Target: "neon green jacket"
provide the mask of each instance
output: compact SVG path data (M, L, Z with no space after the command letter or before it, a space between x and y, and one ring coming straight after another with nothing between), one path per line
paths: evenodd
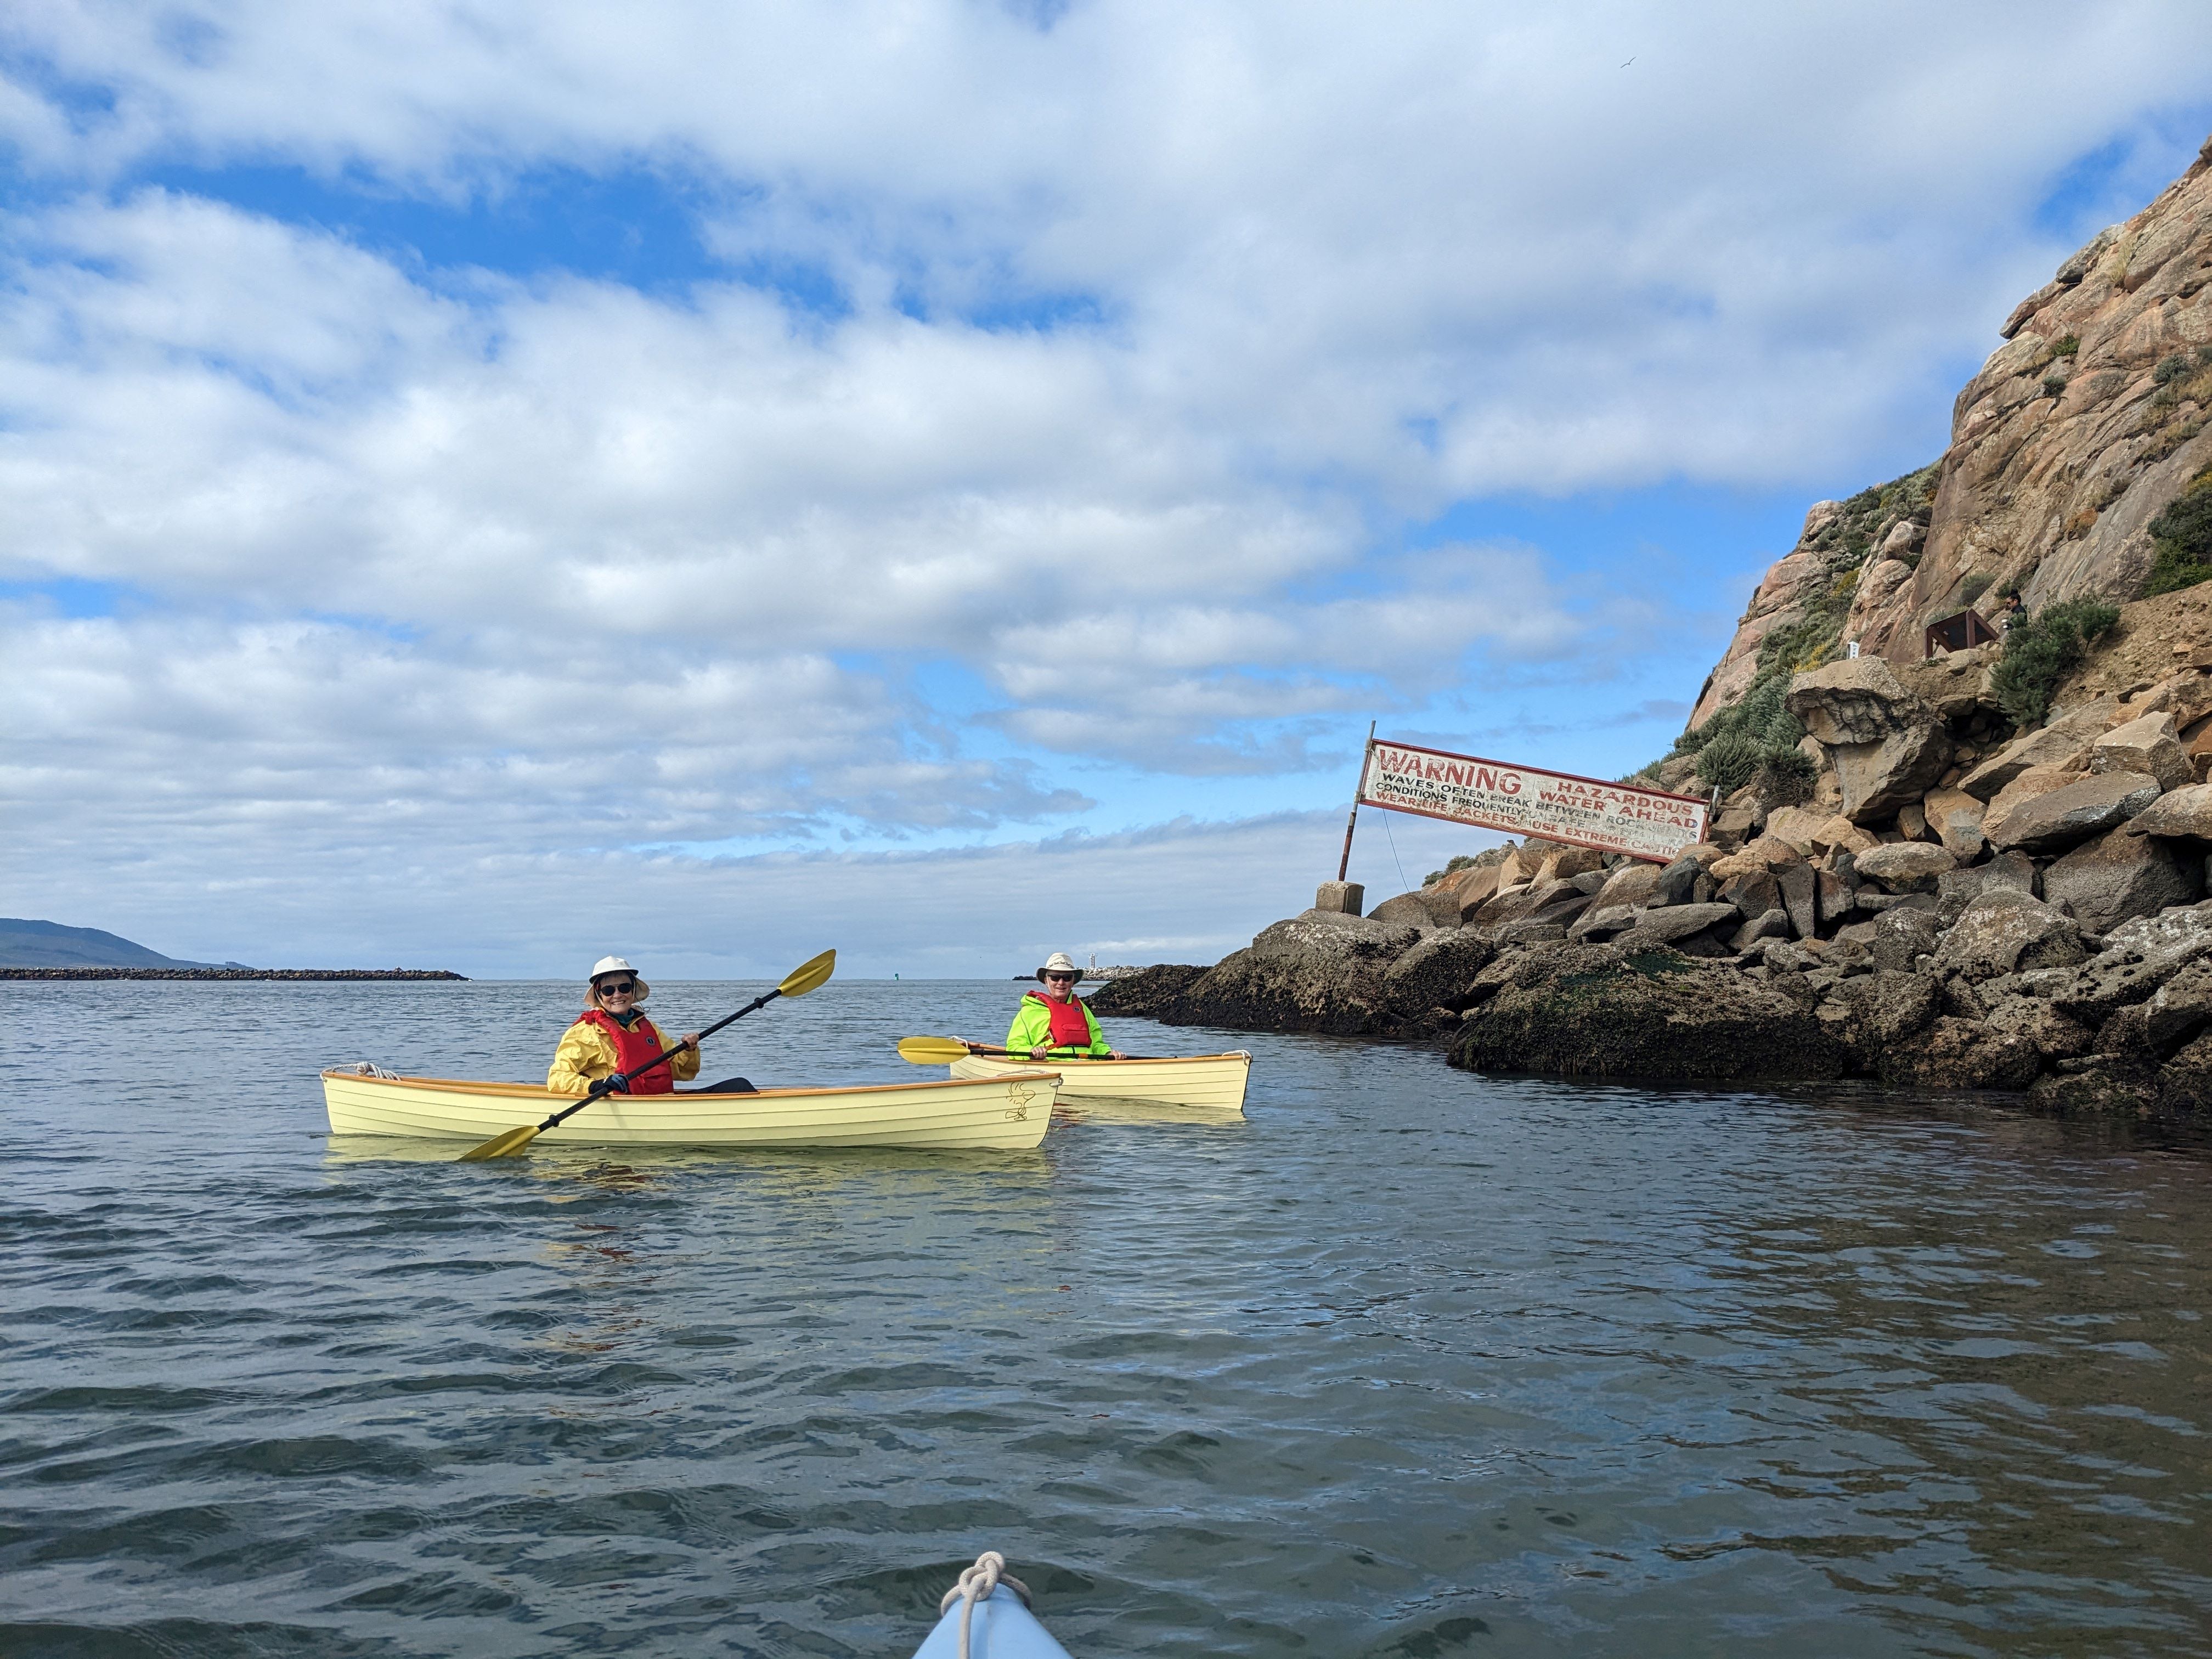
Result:
M1009 1029L1005 1046L1016 1055L1027 1056L1032 1049L1050 1042L1050 1016L1042 994L1034 991L1026 994ZM1063 1054L1085 1054L1103 1057L1112 1053L1095 1017L1079 997L1076 1004L1082 1008L1091 1039L1088 1048L1081 1049L1063 1047L1055 1051Z

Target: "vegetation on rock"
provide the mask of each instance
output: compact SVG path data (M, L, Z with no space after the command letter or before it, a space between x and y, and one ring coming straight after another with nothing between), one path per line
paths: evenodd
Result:
M2166 505L2148 526L2155 547L2155 559L2143 592L2143 597L2172 592L2212 579L2212 468L2198 473L2179 495Z
M1783 704L1792 673L1786 653L1777 652L1778 660L1770 665L1763 660L1759 677L1742 699L1678 738L1674 752L1697 755L1699 781L1730 793L1763 769L1777 779L1800 779L1810 775L1811 765L1796 748L1806 734L1805 727Z
M2050 605L2031 617L2014 621L2005 635L2003 657L1992 675L1992 688L2005 714L2021 728L2039 725L2049 712L2052 695L2068 671L2082 658L2088 644L2112 629L2119 619L2118 607L2096 599L2079 599Z

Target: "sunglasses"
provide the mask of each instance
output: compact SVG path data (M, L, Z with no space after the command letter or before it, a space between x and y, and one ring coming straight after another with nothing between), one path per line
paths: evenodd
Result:
M1045 975L1046 982L1057 982L1072 983L1075 982L1077 976L1070 974L1054 973Z
M600 995L634 994L635 988L635 981L625 981L603 983L597 988Z

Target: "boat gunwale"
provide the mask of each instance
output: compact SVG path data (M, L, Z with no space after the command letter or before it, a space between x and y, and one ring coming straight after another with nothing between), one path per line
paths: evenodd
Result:
M630 1097L639 1100L678 1099L687 1102L743 1102L919 1091L940 1091L947 1088L985 1086L1025 1079L1060 1079L1058 1069L1033 1067L984 1079L925 1079L913 1082L763 1089L747 1092L716 1092L710 1091L675 1091L667 1095L640 1095ZM423 1089L502 1098L539 1098L554 1102L585 1102L588 1095L557 1095L540 1085L431 1078L383 1077L348 1069L324 1069L320 1078L386 1088Z
M1250 1050L1235 1050L1210 1054L1174 1056L1121 1056L1086 1055L1055 1057L1048 1064L1055 1071L1069 1067L1093 1066L1127 1066L1153 1065L1181 1065L1218 1060L1241 1060L1249 1069L1254 1057ZM967 1059L1018 1065L1021 1063L1018 1057L993 1053L970 1054Z

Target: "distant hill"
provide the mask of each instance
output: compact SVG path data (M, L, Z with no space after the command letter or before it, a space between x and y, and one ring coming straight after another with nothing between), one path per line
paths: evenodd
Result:
M239 963L208 963L170 958L112 933L96 929L69 927L40 920L0 918L0 967L54 968L76 967L173 968L241 967Z

